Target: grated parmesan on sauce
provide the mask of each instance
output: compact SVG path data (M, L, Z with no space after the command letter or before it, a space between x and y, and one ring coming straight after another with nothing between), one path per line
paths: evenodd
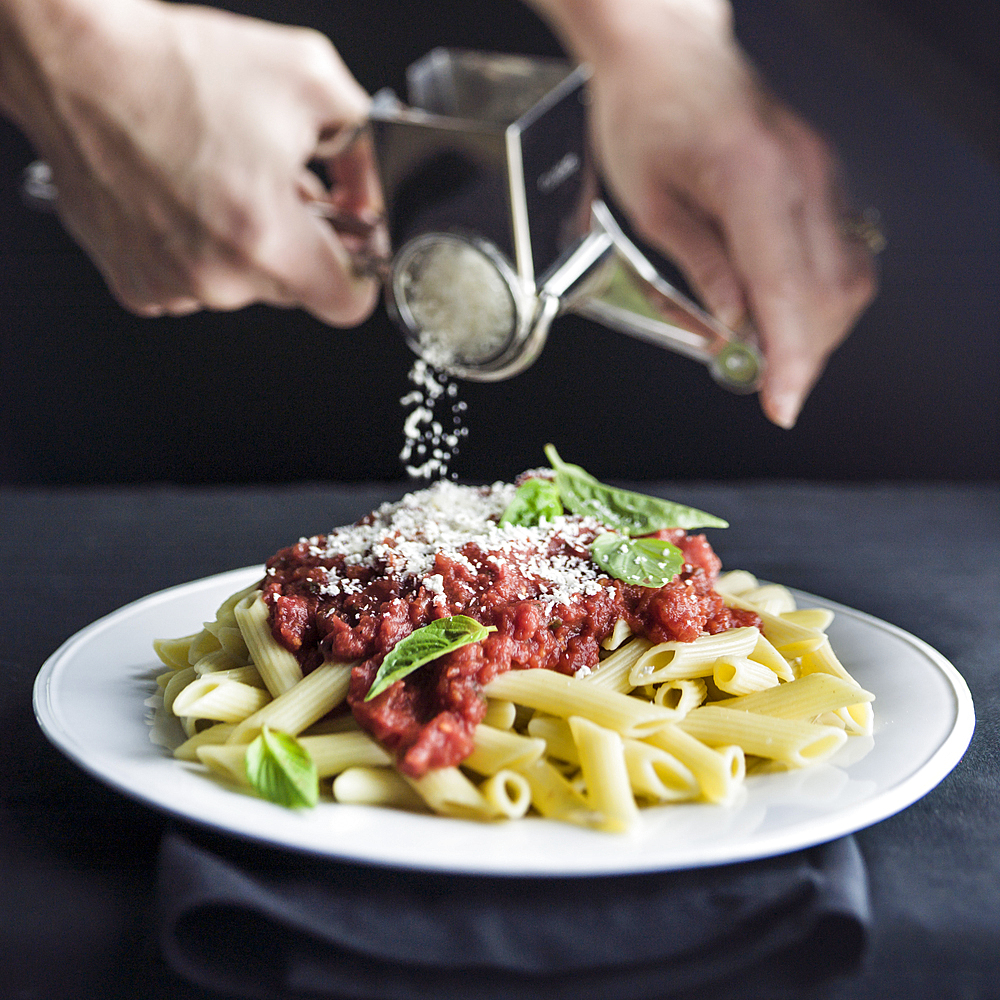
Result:
M588 596L599 593L608 578L590 559L564 550L548 555L550 542L567 543L586 553L594 533L602 527L594 518L559 517L535 527L499 525L498 520L515 495L515 485L500 483L484 488L464 486L444 480L377 509L367 523L338 528L326 535L301 540L309 545L309 555L321 558L343 557L344 565L378 568L394 576L422 584L427 590L444 598L444 580L434 569L438 553L476 572L461 550L472 541L497 565L503 560L515 561L522 574L537 581L539 591L537 598L550 609L579 595ZM328 596L354 592L358 582L342 577L332 568L318 593Z

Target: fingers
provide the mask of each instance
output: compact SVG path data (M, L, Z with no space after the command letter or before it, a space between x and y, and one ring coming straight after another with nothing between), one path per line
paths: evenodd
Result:
M309 211L302 202L289 206L288 226L274 262L268 269L274 277L277 291L274 298L265 299L280 304L297 304L330 325L341 327L354 326L368 317L376 305L379 288L378 283L369 276L359 274L353 258L328 221Z
M737 329L745 320L747 305L741 281L731 261L719 231L707 216L686 204L677 196L658 199L655 212L649 214L639 229L642 236L658 248L680 268L692 289L707 309L730 329Z
M145 231L146 240L137 244L133 226L121 223L92 255L115 297L123 307L143 317L185 316L201 309L231 311L258 301L281 307L302 307L331 326L353 326L367 317L376 304L378 289L373 279L357 276L354 260L328 221L312 213L299 190L307 184L301 181L293 191L278 192L262 201L267 203L229 213L240 220L227 235L207 243L196 237L189 241L177 230L155 240Z
M823 140L783 108L774 107L767 119L767 127L744 139L739 161L723 171L723 181L713 194L727 252L757 328L768 367L759 397L766 416L779 426L790 429L832 352L843 341L874 295L875 279L872 257L862 242L843 235L844 197L834 156Z

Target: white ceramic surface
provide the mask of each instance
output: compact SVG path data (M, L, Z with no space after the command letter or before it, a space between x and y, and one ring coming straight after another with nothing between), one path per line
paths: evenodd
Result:
M967 685L952 665L923 641L878 619L810 595L795 593L800 606L819 605L837 612L828 634L843 663L861 684L876 695L874 739L853 737L832 761L803 770L750 777L736 802L727 806L692 804L645 809L637 829L624 836L599 833L533 818L506 824L484 824L376 808L322 803L312 811L289 811L209 779L202 769L176 761L154 738L151 709L145 704L156 689L153 679L162 669L151 649L152 639L194 633L226 597L263 575L259 566L203 579L146 597L90 625L62 645L43 665L34 688L35 713L47 737L82 768L128 795L161 810L234 835L337 858L401 867L462 873L578 876L633 873L712 865L774 855L824 842L876 823L913 803L940 782L961 758L972 736L975 714ZM179 727L166 737L181 740Z

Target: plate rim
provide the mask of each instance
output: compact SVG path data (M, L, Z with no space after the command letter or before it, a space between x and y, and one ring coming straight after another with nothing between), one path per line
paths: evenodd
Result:
M975 729L975 709L967 681L945 656L924 640L881 618L797 588L789 588L795 597L890 634L915 648L941 673L955 700L954 719L947 735L917 770L876 797L879 807L871 817L871 800L863 800L796 825L793 836L780 830L758 839L752 848L734 857L729 850L721 856L666 867L650 863L608 863L606 867L562 868L545 871L533 864L520 871L509 864L498 867L482 862L412 861L374 857L362 851L330 851L245 829L191 813L115 780L99 763L116 760L84 746L66 728L52 699L52 679L70 655L94 636L141 607L151 607L168 601L177 593L220 587L228 579L252 582L254 573L263 576L262 564L231 569L168 587L135 599L98 618L63 641L43 663L33 684L33 708L36 720L49 742L82 770L120 794L164 814L217 833L339 863L351 863L398 871L509 878L576 878L622 876L741 863L812 847L864 829L891 817L929 793L954 769L969 746ZM457 823L462 820L430 816L421 818ZM859 811L868 817L859 823Z

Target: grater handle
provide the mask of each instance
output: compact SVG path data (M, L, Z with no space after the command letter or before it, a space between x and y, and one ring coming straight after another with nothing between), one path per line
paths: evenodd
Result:
M564 310L584 316L610 328L675 352L705 364L720 385L736 393L755 393L761 384L765 367L752 326L737 332L726 327L664 279L654 266L624 234L604 202L596 199L592 207L592 228L583 245L603 248L600 254L592 254L593 267L564 290Z

